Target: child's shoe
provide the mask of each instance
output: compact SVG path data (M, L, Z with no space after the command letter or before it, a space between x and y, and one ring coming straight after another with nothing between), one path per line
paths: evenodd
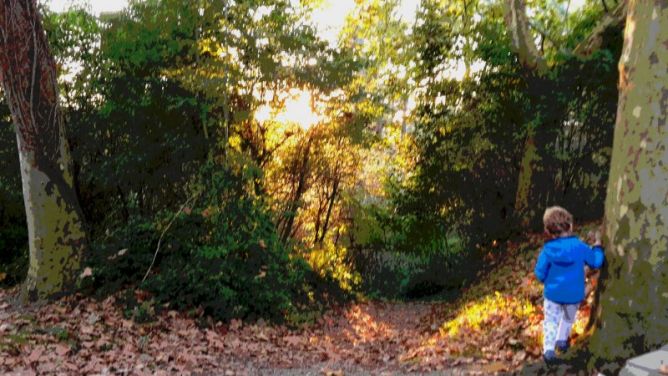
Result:
M569 348L569 341L567 340L560 340L556 342L556 349L557 349L562 353L566 353Z
M551 350L547 350L543 355L543 358L546 364L555 364L557 361L557 357L555 351Z

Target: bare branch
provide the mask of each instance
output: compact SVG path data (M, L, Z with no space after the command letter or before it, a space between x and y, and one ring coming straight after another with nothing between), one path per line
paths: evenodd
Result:
M185 201L184 203L174 215L162 232L159 238L155 252L151 262L142 280L143 283L146 280L150 273L154 265L160 250L161 245L163 238L177 218L180 213L184 210L191 201L195 202L199 196L201 192L197 192L192 196Z

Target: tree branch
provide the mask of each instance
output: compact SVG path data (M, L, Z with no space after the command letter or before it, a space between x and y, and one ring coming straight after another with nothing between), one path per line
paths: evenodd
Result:
M539 74L547 73L547 65L543 57L538 51L535 44L529 29L529 23L526 14L526 5L524 0L505 0L505 13L504 17L511 39L512 48L518 55L521 65L530 70L537 70Z
M554 46L558 49L560 49L560 43L550 36L548 32L535 23L533 22L528 21L528 25L542 36L543 39L549 41Z
M194 200L196 201L199 196L201 192L194 193L194 195L187 199L184 203L174 215L168 224L164 229L161 234L158 241L156 249L153 256L152 261L147 270L142 280L142 284L146 280L150 273L152 268L154 265L158 255L161 245L163 239L165 235L177 218L179 214L183 211L190 202Z
M529 21L526 15L526 5L524 0L505 0L505 12L504 19L510 35L512 48L518 55L519 60L523 67L531 71L536 71L541 75L548 71L548 66L538 49L528 28L534 29L558 48L558 43L550 37L548 33L543 30L537 25ZM604 0L602 0L607 11L592 32L570 53L580 57L586 57L590 55L601 47L605 32L612 27L619 27L625 22L627 11L627 0L620 0L612 11L608 11ZM561 52L569 54L569 50Z
M586 57L590 55L601 47L603 40L603 34L611 27L621 26L626 21L627 7L627 1L625 0L620 1L612 12L607 12L602 19L589 36L574 49L573 54L580 57Z

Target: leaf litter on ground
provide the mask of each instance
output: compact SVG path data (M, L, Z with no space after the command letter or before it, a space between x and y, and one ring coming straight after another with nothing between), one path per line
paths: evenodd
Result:
M98 301L77 294L45 305L19 308L12 304L18 290L0 290L0 372L20 374L119 374L156 375L212 373L229 375L262 374L269 370L310 370L314 374L332 375L364 373L415 373L457 370L464 374L492 374L514 370L541 356L542 288L531 276L538 250L543 243L540 235L531 234L518 243L509 242L504 251L489 251L488 260L491 267L479 273L477 280L455 302L400 302L366 301L332 309L313 324L297 328L238 320L201 327L195 319L181 312L165 311L157 315L154 321L142 324L126 319L114 296ZM573 342L581 340L591 307L590 299L582 304L574 330Z

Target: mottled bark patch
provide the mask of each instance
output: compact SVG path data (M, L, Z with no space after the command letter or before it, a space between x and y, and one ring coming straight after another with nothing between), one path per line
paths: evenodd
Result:
M591 364L602 371L617 371L624 360L668 341L668 300L660 294L668 283L668 229L665 225L668 209L668 155L665 144L668 137L666 126L666 110L668 98L668 14L665 1L631 3L625 33L625 45L620 64L620 93L606 206L606 232L610 239L606 254L608 261L605 280L600 284L597 328L590 342Z
M0 78L16 129L29 239L30 259L28 274L24 287L23 298L33 300L58 296L73 287L82 252L86 244L81 212L73 186L71 170L71 160L58 104L58 91L55 62L49 50L46 35L42 27L36 1L7 0L0 3Z

